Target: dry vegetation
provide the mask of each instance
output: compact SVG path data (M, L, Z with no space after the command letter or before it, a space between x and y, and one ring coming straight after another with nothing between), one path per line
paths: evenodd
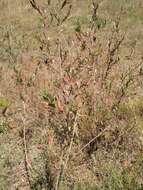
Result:
M142 22L143 16L142 12L143 4L140 0L101 1L63 0L48 1L42 0L29 0L25 1L1 0L0 5L1 10L0 17L0 190L143 190L143 82L143 75Z

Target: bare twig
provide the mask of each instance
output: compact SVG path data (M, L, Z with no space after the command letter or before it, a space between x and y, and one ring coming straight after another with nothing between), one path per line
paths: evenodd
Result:
M70 15L72 7L72 5L69 5L69 8L67 13L64 17L61 22L61 24L67 20Z
M22 117L23 127L23 143L24 151L23 149L24 153L24 158L25 156L24 161L25 167L27 178L27 180L29 184L30 190L32 186L30 177L29 168L31 167L28 161L28 153L26 139L26 119L25 121L26 111L25 103L23 100L23 111L24 113Z
M77 121L79 114L78 116L78 112L75 117L75 119L73 127L72 137L70 142L69 149L68 149L65 161L63 168L63 174L62 174L63 176L65 171L67 167L67 166L71 153L71 151L73 146L74 138L77 132Z
M58 190L59 188L60 182L62 177L63 171L63 153L62 151L60 162L60 169L59 173L57 177L55 188L55 190Z
M44 17L43 13L39 6L38 5L35 0L29 0L29 1L32 6L41 16L42 17Z
M108 128L105 128L105 129L101 131L98 135L93 138L79 150L74 156L74 157L81 153L82 151L88 147L91 143L104 134L104 132L108 130Z

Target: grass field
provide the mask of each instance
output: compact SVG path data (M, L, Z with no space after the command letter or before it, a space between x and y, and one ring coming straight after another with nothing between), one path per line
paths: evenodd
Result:
M143 0L64 0L35 0L0 0L0 121L0 190L143 190L143 67Z

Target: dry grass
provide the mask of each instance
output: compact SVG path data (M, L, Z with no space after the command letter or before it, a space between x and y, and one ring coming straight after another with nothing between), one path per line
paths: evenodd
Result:
M112 0L110 5L107 1L102 1L98 8L88 0L87 4L82 1L71 1L72 8L69 15L70 4L54 3L48 6L48 10L56 14L51 16L46 12L47 4L43 1L36 1L40 4L34 4L27 1L1 1L0 5L3 9L4 14L0 14L1 29L0 48L0 167L0 189L39 190L104 190L108 189L115 190L141 190L143 186L143 131L142 74L142 67L143 61L142 56L141 39L141 11L142 1L136 3L121 0L119 4ZM125 5L121 13L119 6ZM132 22L137 27L134 32ZM54 20L48 25L50 19ZM116 17L112 18L116 11ZM83 14L84 7L86 10Z

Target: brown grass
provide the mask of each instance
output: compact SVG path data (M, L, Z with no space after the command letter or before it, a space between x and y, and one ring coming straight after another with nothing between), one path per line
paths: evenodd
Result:
M102 190L110 189L114 190L119 189L132 189L141 190L143 186L142 159L143 148L142 119L142 61L143 61L138 49L132 48L130 53L125 46L127 36L119 24L122 24L119 18L113 23L106 24L99 16L98 9L93 11L92 19L86 26L78 21L74 32L67 33L62 31L62 27L68 25L68 19L70 20L72 13L68 15L70 4L61 4L55 5L55 10L67 8L66 10L50 17L42 12L44 4L36 4L37 1L30 1L33 8L32 14L39 14L41 18L40 28L35 42L34 47L25 45L26 41L21 42L23 45L19 47L14 42L14 35L13 31L3 30L3 37L6 37L2 50L2 61L6 64L1 64L0 69L1 76L0 81L0 137L2 161L0 163L0 168L3 172L0 175L0 188L5 189L11 188L12 189L52 189L58 190L71 189L75 190L86 189ZM57 27L59 36L50 37L50 32L46 30L46 21L54 16L53 26L47 26L53 29ZM73 2L72 7L76 6ZM96 9L96 3L93 8ZM49 9L53 10L51 5Z

